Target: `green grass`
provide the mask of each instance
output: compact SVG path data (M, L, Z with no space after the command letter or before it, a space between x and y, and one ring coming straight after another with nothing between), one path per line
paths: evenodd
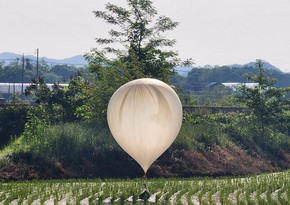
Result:
M88 124L84 122L65 123L55 124L48 123L48 119L41 119L35 115L31 115L29 120L25 125L25 131L18 137L14 137L9 145L0 150L0 162L8 156L28 153L32 155L36 158L41 158L47 161L52 160L60 161L64 158L73 161L91 149L106 150L116 149L118 146L107 127L99 127L94 124ZM185 116L185 121L182 126L179 134L173 144L173 148L192 150L207 151L216 145L223 147L233 144L246 150L256 150L258 145L252 135L258 132L249 129L249 123L246 118L237 114L228 114L230 115L217 114L207 115L193 114ZM290 137L280 133L270 133L267 146L272 146L270 150L275 150L275 154L279 150L290 150ZM263 146L258 149L262 150L268 148Z
M168 204L173 203L180 204L184 204L184 199L190 203L187 204L195 204L191 201L192 196L196 195L200 204L214 204L217 202L222 202L222 204L232 204L228 194L236 192L238 204L274 204L282 203L289 204L290 176L290 171L286 171L280 173L266 174L255 176L231 178L230 177L222 178L202 178L180 179L173 178L169 179L160 178L158 179L125 179L103 179L87 180L83 179L73 180L52 180L30 181L23 181L3 183L0 184L0 204L8 204L13 201L24 202L30 204L37 199L42 204L47 201L53 201L54 203L63 202L67 204L79 204L84 200L91 204L104 204L104 200L111 196L112 201L119 200L118 204L123 204L127 198L133 197L133 204L139 204L138 197L145 181L152 195L155 193L157 197L152 199L160 204ZM266 196L263 199L262 193L266 192ZM215 194L215 199L212 198Z
M109 150L117 147L116 143L113 139L108 130L103 128L83 123L69 123L54 125L45 125L39 124L35 125L33 124L18 138L13 141L7 146L0 151L0 162L4 162L6 158L13 158L14 161L21 157L21 155L27 153L36 158L40 158L47 161L55 161L65 159L69 161L73 161L77 160L79 156L85 156L92 149L97 147L101 150Z

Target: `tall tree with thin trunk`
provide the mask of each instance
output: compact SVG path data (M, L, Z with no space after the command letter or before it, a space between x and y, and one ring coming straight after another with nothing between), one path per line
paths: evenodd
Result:
M177 52L170 50L177 42L173 39L167 39L166 35L178 26L177 22L172 21L169 17L157 15L157 11L153 6L152 0L127 0L127 5L124 7L108 3L105 5L105 11L94 11L94 15L99 19L104 21L111 27L106 37L100 37L96 38L97 47L93 49L85 55L89 63L89 68L92 74L93 78L91 86L87 87L86 98L86 104L79 109L79 114L88 119L100 119L105 122L105 114L110 97L119 86L131 80L147 77L159 79L168 83L170 78L174 72L174 67L181 63Z
M90 63L90 67L92 71L98 73L98 69L101 67L110 67L111 63L117 60L124 66L119 67L119 72L126 76L129 80L142 77L153 77L168 82L174 68L180 61L178 58L178 53L169 49L175 45L176 41L165 38L166 34L177 27L178 23L165 16L157 16L157 11L150 0L127 0L127 7L123 7L107 3L104 11L93 11L96 17L104 21L112 27L105 38L99 37L95 39L99 47L93 49L86 56Z

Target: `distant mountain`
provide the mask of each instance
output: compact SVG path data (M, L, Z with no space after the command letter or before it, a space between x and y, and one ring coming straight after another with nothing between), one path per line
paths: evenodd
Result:
M175 68L175 71L180 75L186 77L191 70L192 69L191 67L183 66L179 66ZM226 66L234 68L235 67L239 67L237 68L244 67L254 67L256 63L257 62L249 62L251 63L244 64L240 64L224 65ZM267 62L263 62L263 67L267 69L271 69L279 71L281 71L280 69ZM221 67L217 65L213 66L209 65L204 65L206 66L193 66L195 67L208 69L216 67Z
M88 63L84 58L82 55L77 55L75 56L63 59L53 59L45 57L39 57L39 60L43 60L48 63L51 64L55 65L58 64L65 64L79 66L84 66L88 64ZM0 53L0 62L2 61L6 62L10 62L18 58L21 59L22 57L22 55L13 53L5 52L4 53ZM28 59L36 60L37 57L32 55L26 55L25 58L30 58Z
M231 67L243 67L247 66L250 67L254 67L256 63L257 62L249 62L251 63L243 64L238 64L228 65ZM271 69L279 71L281 71L280 69L267 62L264 61L263 63L263 67L267 69L270 69L271 71Z
M79 66L84 66L88 64L88 63L84 58L82 55L77 55L75 56L63 59L53 59L46 57L39 57L39 60L43 59L46 62L50 64L56 65L57 64L65 64ZM23 55L13 53L5 52L1 53L0 54L0 61L8 62L8 63L18 58L21 59ZM186 77L188 73L189 72L190 72L192 68L191 67L183 66L179 66L175 68L175 71L180 75ZM251 63L243 64L237 64L227 65L225 66L234 67L255 66L255 62L249 62ZM264 68L277 70L280 71L280 69L267 62L264 62ZM28 59L36 60L36 56L30 55L26 55L25 58L30 58ZM209 65L206 65L202 67L198 66L201 68L213 68L217 66L218 65L213 66Z

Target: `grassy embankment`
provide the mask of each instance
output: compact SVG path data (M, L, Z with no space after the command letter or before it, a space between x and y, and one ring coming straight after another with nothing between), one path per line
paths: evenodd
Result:
M175 177L209 176L242 175L246 174L279 171L290 168L290 138L286 134L270 132L261 139L242 114L232 114L228 115L218 114L216 115L207 115L185 116L185 121L175 142L149 169L148 176ZM138 177L143 175L140 166L117 145L107 128L95 126L94 124L76 123L48 124L44 119L32 118L25 126L25 130L20 137L16 138L7 146L0 151L0 176L2 180L22 179L57 178L79 178L112 177L116 178L125 177Z

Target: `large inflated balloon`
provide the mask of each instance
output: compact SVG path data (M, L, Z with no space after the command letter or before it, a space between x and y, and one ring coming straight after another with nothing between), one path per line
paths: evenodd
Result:
M159 80L147 78L134 80L120 87L112 96L109 103L107 113L108 124L112 134L119 145L133 158L140 164L145 173L151 165L173 142L178 134L182 123L182 108L180 100L174 90L167 84Z

